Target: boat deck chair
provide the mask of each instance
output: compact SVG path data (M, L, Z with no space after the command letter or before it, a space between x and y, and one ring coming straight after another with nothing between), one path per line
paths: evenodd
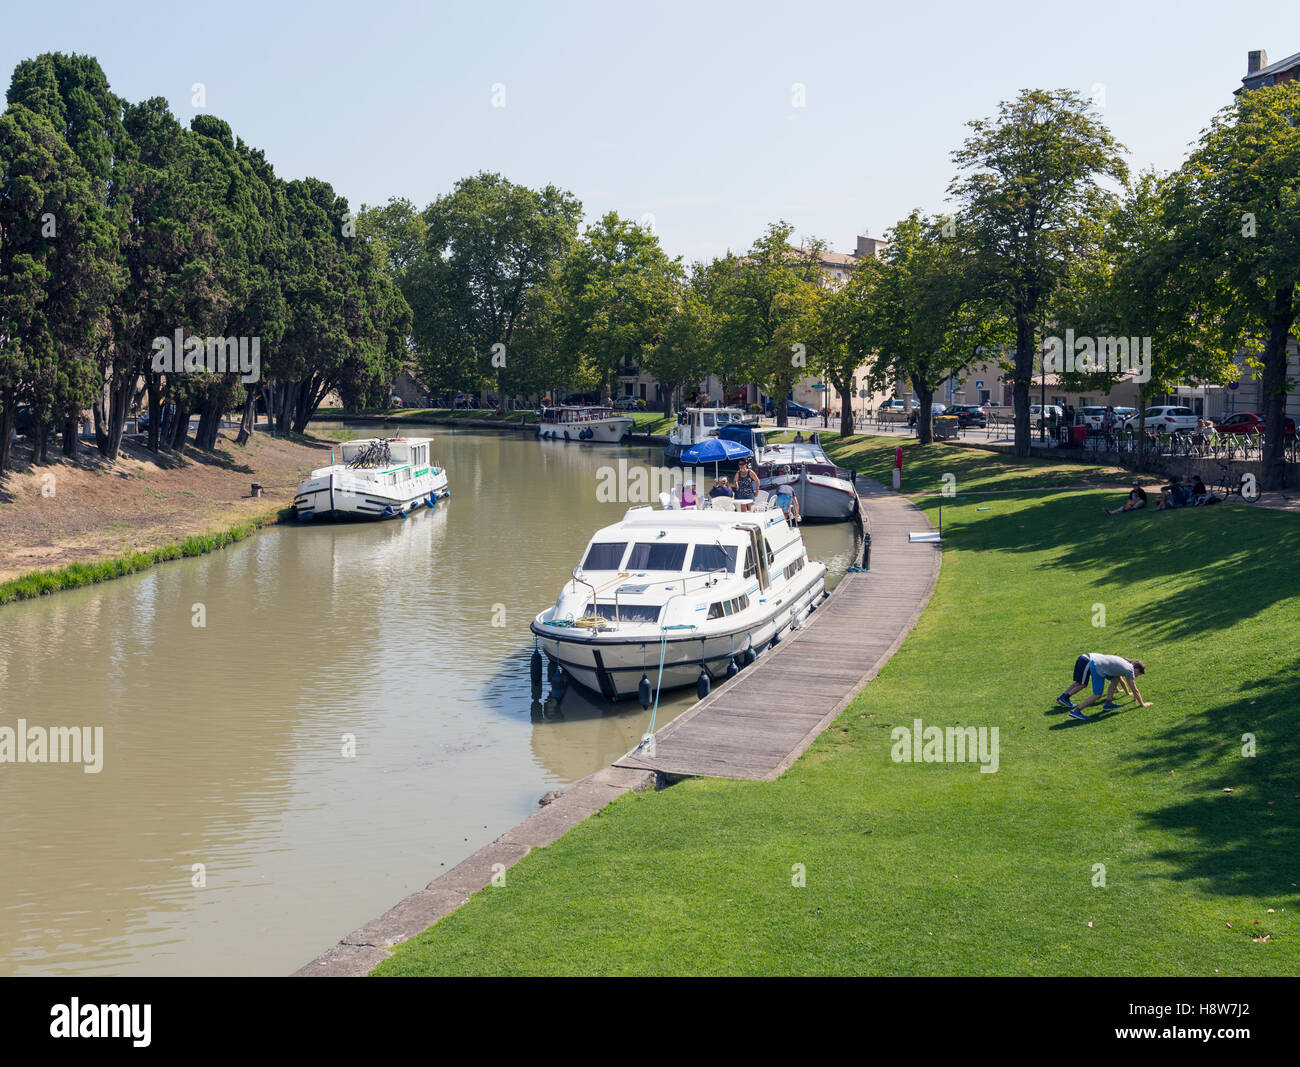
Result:
M769 505L769 499L770 493L766 490L759 490L755 496L754 501L754 510L765 510Z

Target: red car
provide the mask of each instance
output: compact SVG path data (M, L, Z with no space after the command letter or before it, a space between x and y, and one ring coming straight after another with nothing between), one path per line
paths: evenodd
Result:
M1226 415L1216 425L1216 430L1221 433L1228 434L1246 434L1257 435L1265 432L1265 420L1261 414L1253 412L1240 412ZM1297 432L1294 420L1288 417L1285 421L1285 437L1294 438Z

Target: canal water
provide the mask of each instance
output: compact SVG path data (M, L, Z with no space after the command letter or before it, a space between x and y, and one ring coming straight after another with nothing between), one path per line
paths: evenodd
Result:
M662 462L659 448L568 445L529 437L436 431L433 454L449 471L452 498L403 521L275 527L210 556L171 563L110 583L0 608L0 726L103 727L102 769L93 775L71 764L0 764L0 974L185 975L285 975L537 810L539 795L609 764L636 744L650 717L634 702L608 706L572 687L561 703L531 698L529 621L553 601L593 531L620 518L628 503L607 501L620 457L631 470ZM804 529L810 553L839 576L853 560L854 534L847 524ZM694 702L694 689L665 696L658 711L661 725Z

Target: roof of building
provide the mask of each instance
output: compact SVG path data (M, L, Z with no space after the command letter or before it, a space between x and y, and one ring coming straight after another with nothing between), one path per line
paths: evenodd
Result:
M1257 71L1246 74L1242 78L1242 87L1237 92L1247 89L1254 89L1273 84L1273 78L1279 73L1295 68L1300 68L1300 51L1286 58L1270 64Z

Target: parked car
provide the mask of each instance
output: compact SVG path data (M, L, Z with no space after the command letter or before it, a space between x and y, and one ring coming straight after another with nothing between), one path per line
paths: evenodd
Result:
M988 410L979 404L956 404L947 413L958 418L960 428L972 427L987 428Z
M637 397L628 395L618 397L614 400L612 405L615 410L626 411L640 411L645 410L645 401Z
M1047 405L1046 409L1040 404L1030 404L1030 422L1036 424L1043 410L1050 421L1054 415L1059 424L1065 417L1063 408L1058 405ZM1010 407L1008 411L1008 418L1014 418L1014 408Z
M786 412L788 417L795 418L808 418L817 417L819 413L808 407L797 403L789 399L786 403ZM774 417L775 409L774 403L769 400L765 406L764 412L767 417Z
M892 412L905 413L906 407L904 400L896 397L885 402L880 405L879 411L884 412Z
M1256 435L1265 433L1265 417L1259 412L1236 412L1224 416L1215 426L1217 431L1224 434L1247 434ZM1297 432L1294 420L1288 417L1285 421L1285 437L1294 438Z
M1195 431L1198 417L1189 407L1161 405L1150 408L1144 413L1147 432L1168 432ZM1135 413L1123 423L1125 430L1137 430L1139 426L1139 415Z

